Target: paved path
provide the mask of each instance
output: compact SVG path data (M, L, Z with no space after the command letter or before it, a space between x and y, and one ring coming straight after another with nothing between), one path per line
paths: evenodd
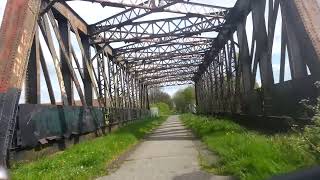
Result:
M107 176L99 178L99 180L223 180L229 179L227 177L219 176L215 176L201 171L198 162L198 152L195 143L195 139L191 132L185 128L179 120L178 116L170 116L164 124L163 124L157 129L129 155L121 165L119 169Z

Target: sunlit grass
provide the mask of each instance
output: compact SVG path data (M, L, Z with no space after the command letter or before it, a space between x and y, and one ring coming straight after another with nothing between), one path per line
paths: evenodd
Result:
M19 164L15 164L11 170L12 179L21 179L25 180L46 179L90 179L107 174L107 166L120 155L134 145L149 132L163 122L167 118L163 117L153 118L147 119L133 123L119 129L111 134L78 144L71 147L62 152L57 153L30 163Z
M216 152L220 158L220 164L205 168L216 173L227 175L232 175L244 180L258 180L265 179L277 174L284 173L311 166L317 163L313 154L309 153L308 150L300 146L296 142L302 138L294 134L269 136L260 134L256 132L250 131L227 119L218 119L188 114L186 115L182 115L181 118L187 127L191 128L197 136L201 138L204 143L208 146L209 150Z

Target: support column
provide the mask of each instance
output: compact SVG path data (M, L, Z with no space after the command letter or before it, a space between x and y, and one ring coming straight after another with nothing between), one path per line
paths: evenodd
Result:
M61 70L63 77L65 87L68 103L69 105L73 105L74 94L73 91L73 85L71 75L71 73L68 67L67 60L63 53L63 51L60 46L60 52L61 66ZM68 22L65 18L60 18L58 21L59 30L61 35L61 38L65 47L64 51L68 54L69 59L71 59L71 53L70 34L70 25Z
M209 67L208 71L210 82L210 93L211 91L210 99L211 97L210 106L210 111L213 116L214 114L214 108L215 110L214 106L215 108L214 103L215 99L214 98L214 84L212 72L212 64L210 64Z
M85 64L86 58L83 57L82 60L83 60L83 64L84 80L83 85L84 83L84 93L86 102L88 106L92 106L93 104L93 99L92 84L89 73L89 71L86 66ZM90 50L89 37L84 35L81 35L81 40L83 45L84 51L84 53L88 56L86 57L91 57L90 54ZM88 63L91 65L91 62Z
M7 156L14 132L16 117L16 112L18 107L18 103L25 74L27 68L28 60L36 28L38 16L40 10L41 0L8 0L6 6L0 32L0 100L0 166L7 166Z
M198 81L196 81L195 84L195 98L197 108L199 106L198 97L199 99L198 95L199 91L198 93Z
M146 106L149 111L150 109L150 104L149 97L149 93L148 86L146 86Z
M140 96L140 109L143 109L144 107L144 97L143 99L144 94L143 93L144 89L143 85L139 80L139 90L140 94L139 92Z
M26 103L31 104L39 104L40 102L40 56L40 52L39 45L40 47L39 41L38 30L36 30L36 31L30 53L29 60L27 68L27 74L25 82L25 99Z
M132 104L131 108L134 108L132 109L136 108L135 99L135 91L134 84L134 80L131 76L129 82L130 80L130 85L131 89L130 87L131 90Z
M237 34L239 45L239 62L242 72L243 82L242 80L244 92L246 93L250 91L254 85L252 85L252 81L251 70L251 60L249 55L249 51L248 42L247 36L245 28L245 22L241 22L243 23L238 24L237 30Z

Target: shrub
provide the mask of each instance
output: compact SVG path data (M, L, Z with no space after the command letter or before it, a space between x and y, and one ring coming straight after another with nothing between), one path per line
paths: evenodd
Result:
M320 153L320 97L318 97L317 100L317 104L314 106L304 103L305 109L307 109L313 113L314 115L312 119L312 124L305 127L302 133L300 133L301 137L303 137L303 139L304 140L300 141L300 145L307 147L311 152L315 154L318 159L320 159L319 157ZM315 85L318 89L318 92L320 89L320 82L316 82ZM294 126L293 129L294 130L295 130Z

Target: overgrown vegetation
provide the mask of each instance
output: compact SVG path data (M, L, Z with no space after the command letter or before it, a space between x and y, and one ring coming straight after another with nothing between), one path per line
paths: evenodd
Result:
M308 104L307 100L302 100L302 103L305 107L305 112L306 112L313 115L312 122L312 124L306 126L302 132L301 132L295 128L295 125L291 128L296 132L302 137L303 137L303 141L299 142L301 146L305 146L304 147L309 149L311 152L315 154L319 161L320 161L320 96L316 99L318 100L315 106ZM318 90L318 94L320 95L320 87L320 82L315 82L315 86Z
M90 179L107 174L107 170L106 167L122 153L135 144L149 132L162 123L165 119L165 117L160 117L158 118L151 118L133 123L119 129L113 133L93 140L84 142L69 148L64 151L29 163L15 164L12 169L11 172L12 179L21 179L25 180L44 179Z
M302 137L299 133L294 133L286 135L275 135L269 136L260 134L256 132L250 131L227 119L218 119L188 114L180 116L186 126L192 129L196 135L200 137L204 143L208 146L209 150L216 152L220 158L219 164L211 167L204 167L207 169L216 173L228 175L232 175L244 180L258 180L265 179L274 175L293 171L298 169L312 166L320 162L316 154L308 148L309 142L306 142L305 137L308 132L304 132ZM319 127L317 131L311 130L315 133L310 137L316 136L318 139L314 140L319 144ZM309 139L313 142L312 138Z
M170 96L168 93L164 92L159 88L154 88L150 90L149 91L149 100L151 104L151 107L158 107L160 114L165 115L172 114L173 112L182 113L191 112L195 112L195 91L193 86L189 86L176 92L172 98Z

